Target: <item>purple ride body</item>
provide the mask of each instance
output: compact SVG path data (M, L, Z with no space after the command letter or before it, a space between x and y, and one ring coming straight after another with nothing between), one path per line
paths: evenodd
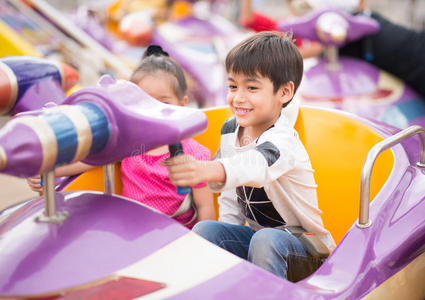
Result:
M0 295L18 295L39 294L80 285L103 278L147 256L188 231L166 216L152 211L136 202L126 199L94 192L57 193L57 210L67 210L70 215L62 225L38 222L34 219L41 214L44 208L43 197L33 200L0 224L0 248L2 252L0 264ZM155 236L155 241L150 240Z
M71 88L78 80L78 74L75 70L64 64L56 63L46 59L26 56L13 56L11 57L5 57L0 59L0 114L14 114L42 108L46 103L51 102L59 104L66 98L64 91Z
M68 288L108 277L146 257L187 233L186 229L172 220L128 199L94 192L57 193L59 210L68 210L71 216L61 225L38 223L34 217L42 212L43 206L41 199L31 201L0 224L0 248L2 252L0 259L0 295L18 295L39 294ZM392 147L396 159L393 171L386 183L371 205L370 216L372 223L371 228L363 229L353 226L321 268L308 278L296 284L283 280L245 261L241 260L234 266L196 286L171 296L170 299L189 299L204 298L207 294L210 298L231 299L247 298L252 299L279 299L283 298L298 299L336 299L359 298L367 294L423 252L425 225L423 214L425 210L425 172L414 165L420 155L417 139L408 139L403 144ZM390 126L356 117L348 113L336 112L356 119L373 128L386 138L398 131ZM190 264L191 258L183 253L175 253L177 260L183 260ZM211 245L219 258L225 251ZM172 272L164 268L163 272Z
M351 112L363 117L384 122L400 128L405 128L412 125L425 126L425 101L416 92L396 78L363 61L353 58L342 57L339 61L341 69L337 71L329 70L327 61L312 59L306 65L306 70L298 92L301 102L340 109Z
M402 129L412 125L418 125L425 126L425 101L414 91L400 80L389 74L364 61L354 58L340 57L338 61L339 66L332 68L326 59L308 59L305 63L304 76L297 94L301 99L301 103L311 104L340 109L354 113L363 117L378 120ZM374 20L364 16L351 16L333 9L313 12L303 17L279 23L279 30L293 32L296 36L339 47L368 35L376 33L379 29L379 24ZM331 38L331 32L321 32L316 25L319 19L329 13L336 14L342 18L336 21L334 25L339 25L347 30L345 39L336 41Z

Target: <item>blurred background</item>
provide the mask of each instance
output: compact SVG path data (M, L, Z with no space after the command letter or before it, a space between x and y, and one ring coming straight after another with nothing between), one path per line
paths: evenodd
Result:
M419 29L417 30L425 29L425 0L368 0L368 5L371 9L382 14L392 21L410 28ZM253 0L254 7L260 11L275 18L284 17L287 13L287 9L283 8L286 4L287 0ZM52 0L47 1L56 7L66 10L71 10L81 5L85 5L89 1L83 0L76 1L60 0ZM240 0L227 0L229 1L224 1L228 7L227 15L235 14L237 10L237 2ZM103 0L98 2L108 3Z
M380 13L395 23L419 30L425 29L425 0L369 0L367 3L368 7L372 10ZM272 15L276 17L282 16L282 13L273 8L286 1L272 0L263 0L258 2L258 6L260 10L269 15Z
M118 32L126 26L120 21L135 9L135 1L107 1L103 0L89 1L54 0L42 1L0 0L0 33L7 37L12 44L19 44L24 49L22 54L29 53L64 61L78 70L80 77L80 86L94 85L102 74L110 74L118 78L127 78L140 59L146 45ZM198 1L196 9L201 18L208 19L214 11L214 18L208 21L216 24L215 31L226 33L232 40L227 37L204 39L198 25L191 23L186 25L179 21L179 16L191 13L191 8L184 3L165 13L159 10L154 13L138 18L149 25L156 24L158 29L153 35L154 41L168 45L167 51L185 68L185 62L191 61L193 65L186 68L191 94L192 106L201 107L224 105L223 98L224 75L221 64L229 44L246 35L246 31L238 24L239 6L238 0L221 1L217 0L212 4L206 1ZM425 0L374 0L367 3L371 10L378 12L393 22L418 31L425 30ZM0 174L0 211L12 204L37 195L30 190L26 184L25 180ZM288 15L287 0L252 0L254 9L276 19L281 19ZM1 56L17 55L7 47L3 40L0 44ZM156 0L138 1L140 6L160 6L160 2L171 2ZM0 116L0 127L8 120L11 116ZM198 71L201 67L209 70L207 74ZM190 40L185 35L189 29L192 31ZM142 37L150 36L151 32L143 32ZM204 26L204 31L213 30ZM8 38L14 33L17 37Z

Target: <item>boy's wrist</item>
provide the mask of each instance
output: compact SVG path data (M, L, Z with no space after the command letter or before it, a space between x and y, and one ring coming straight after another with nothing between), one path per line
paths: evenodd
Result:
M226 175L224 167L219 161L209 161L204 163L207 165L201 165L203 178L202 178L204 182L206 182L225 183L226 179Z

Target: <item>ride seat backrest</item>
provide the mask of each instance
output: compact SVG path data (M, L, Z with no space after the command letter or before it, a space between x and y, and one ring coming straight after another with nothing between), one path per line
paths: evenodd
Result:
M82 190L97 191L104 191L104 174L103 167L98 167L91 170L85 172L79 176L66 187L64 191ZM122 187L120 165L120 161L115 164L115 194L122 194Z
M353 119L342 114L314 108L301 107L295 127L310 157L315 174L315 178L318 188L319 207L322 211L322 218L326 227L332 234L337 244L353 224L358 217L360 188L360 178L362 167L368 152L372 146L382 140L381 136L369 127L359 121ZM232 115L229 108L216 108L205 110L209 122L207 130L194 139L209 148L213 156L219 148L221 127L225 120ZM377 159L372 176L371 187L371 200L376 195L387 179L393 167L394 159L392 152L387 150ZM94 190L103 191L103 168L97 168L84 173L64 190ZM120 195L122 188L119 164L117 162L115 171L116 185L116 193ZM218 214L218 207L216 202L217 216Z
M359 210L360 186L361 172L369 150L377 143L384 139L377 132L359 121L344 115L325 110L302 107L295 127L310 157L315 174L315 179L318 186L317 190L319 203L319 207L322 211L322 218L325 226L332 234L337 244L358 218ZM393 167L394 159L392 150L387 150L380 155L376 161L372 174L370 199L374 198L386 181Z

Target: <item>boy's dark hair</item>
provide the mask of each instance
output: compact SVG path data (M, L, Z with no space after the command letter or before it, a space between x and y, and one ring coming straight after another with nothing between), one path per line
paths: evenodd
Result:
M227 72L241 73L250 76L255 76L259 74L270 79L273 84L275 94L281 86L291 81L294 83L294 95L300 83L303 72L303 61L300 53L294 43L291 35L281 33L277 32L265 31L256 34L246 39L238 44L228 53L225 63Z
M139 65L133 72L131 76L130 81L136 84L138 84L145 75L159 71L169 74L176 79L176 83L173 88L175 93L180 100L186 95L187 89L187 85L185 77L183 71L179 65L169 57L168 53L164 51L160 46L155 45L151 45L146 50Z

